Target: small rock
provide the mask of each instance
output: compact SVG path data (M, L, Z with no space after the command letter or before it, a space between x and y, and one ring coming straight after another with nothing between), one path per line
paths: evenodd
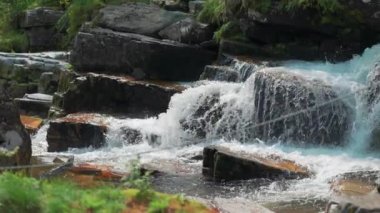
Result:
M29 133L36 133L41 126L42 126L43 122L43 120L41 118L28 116L22 115L20 116L21 122Z
M292 161L287 160L277 156L268 156L264 157L257 154L240 152L236 152L221 146L210 146L204 148L203 159L203 175L215 181L221 181L242 180L260 178L285 178L290 179L311 177L311 172L305 168Z
M22 98L15 98L14 100L17 106L19 107L21 114L26 115L30 115L39 116L45 118L47 117L50 108L52 104L52 97L53 96L44 94L37 93L35 94L27 94Z
M237 71L230 67L226 66L222 66L208 65L207 67L206 65L204 72L201 74L200 79L201 80L208 80L219 81L236 82L238 78L238 74Z
M121 136L123 140L127 141L128 144L138 144L143 142L143 136L139 130L134 129L127 127L122 127L122 136Z
M202 10L205 3L205 1L203 0L196 0L194 1L189 1L189 10L191 14L197 14Z
M162 38L188 44L199 44L206 41L212 40L214 30L212 26L208 24L199 23L195 19L191 18L186 18L175 23L167 27L159 32L159 34Z
M64 14L64 11L61 11L50 8L42 7L34 9L30 10L26 10L22 15L22 18L20 18L20 22L19 24L21 28L42 27L54 26L58 21Z
M51 152L67 151L70 148L83 148L93 146L91 147L98 148L105 144L105 133L107 130L107 124L102 116L98 114L79 114L70 114L65 117L53 120L50 123L47 133L48 151Z

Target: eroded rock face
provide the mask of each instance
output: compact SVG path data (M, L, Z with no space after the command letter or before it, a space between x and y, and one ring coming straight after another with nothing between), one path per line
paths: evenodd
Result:
M53 120L50 122L48 131L47 133L48 151L51 152L67 151L70 148L81 148L90 147L98 148L105 144L105 134L107 130L107 124L104 117L100 115L96 114L84 114L79 113L77 114L70 114L65 117Z
M0 99L0 166L26 165L29 164L31 156L31 142L30 137L21 123L19 114L17 108L10 102L1 96Z
M260 178L285 178L289 179L309 177L311 175L310 171L294 162L283 159L277 156L262 156L253 153L235 152L223 146L210 146L205 148L203 154L204 158L203 163L203 175L215 181L219 181L242 180Z
M210 64L216 58L216 54L205 50L199 47L182 44L177 42L163 41L141 35L117 32L99 28L93 29L83 29L83 31L78 33L74 43L74 48L72 53L71 62L78 71L86 72L90 71L119 74L129 74L139 79L154 79L178 81L197 80L205 65Z
M178 21L187 17L186 13L168 11L161 8L157 6L152 4L134 3L129 3L125 4L116 6L112 5L107 6L99 11L99 15L96 19L96 23L98 26L116 31L129 33L133 33L150 36L158 37L158 32L168 26Z
M172 95L181 91L184 88L170 84L166 84L157 82L137 81L130 77L121 77L90 73L85 76L79 77L70 83L68 90L63 93L59 98L61 100L55 100L66 113L71 113L87 111L88 112L96 112L119 113L133 115L156 115L166 111Z
M339 99L337 94L331 86L320 80L310 79L283 68L265 68L254 73L241 87L230 88L229 93L221 92L222 88L217 89L213 88L212 92L201 95L193 111L180 122L183 129L193 137L205 138L217 138L221 137L243 141L251 141L257 138L268 142L279 141L301 145L339 145L343 144L352 124L352 110L343 100Z

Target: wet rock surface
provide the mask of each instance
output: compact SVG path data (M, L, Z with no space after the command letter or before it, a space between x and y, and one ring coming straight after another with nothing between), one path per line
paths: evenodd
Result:
M108 73L129 74L139 79L155 79L177 81L197 80L205 65L210 64L217 56L213 53L196 46L192 46L170 41L163 41L141 35L135 34L122 33L99 28L81 31L76 37L72 54L71 62L76 69L82 72L93 71Z
M0 166L9 166L24 165L29 164L32 152L31 147L31 141L30 137L26 131L20 120L20 116L17 108L14 104L1 94L0 95Z
M51 152L67 151L70 148L84 148L89 147L98 148L104 145L105 141L105 134L107 130L107 124L104 117L98 114L79 113L77 114L70 114L65 117L57 119L50 121L49 127L46 139L48 143L48 151Z
M90 73L84 76L79 77L72 81L61 97L55 97L62 100L55 100L62 109L67 113L81 112L85 111L90 112L102 112L128 114L131 115L136 114L155 115L166 111L172 95L182 91L183 88L170 83L164 84L166 83L143 81L137 81L128 76L122 77Z
M203 163L203 175L215 181L220 181L243 180L259 178L283 178L290 179L310 177L311 173L305 168L292 161L286 160L276 156L261 156L257 154L245 153L241 151L237 152L229 149L230 148L219 146L210 146L204 148L203 155L204 156Z

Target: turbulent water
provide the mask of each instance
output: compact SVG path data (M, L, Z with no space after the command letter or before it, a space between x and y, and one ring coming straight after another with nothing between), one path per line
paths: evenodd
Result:
M73 149L65 153L75 155L77 162L88 161L113 165L118 169L125 170L129 160L137 157L137 152L143 162L153 159L166 159L181 162L190 167L196 168L193 172L195 178L185 181L168 181L176 186L167 186L163 180L162 185L167 187L165 191L176 192L183 192L190 195L207 196L232 196L243 197L263 204L307 200L312 202L328 199L330 195L329 180L336 175L346 172L380 170L380 157L373 153L367 153L369 137L379 106L375 106L370 115L365 105L364 93L368 74L380 59L380 44L367 49L361 56L355 56L352 60L337 64L318 62L288 61L281 63L281 69L300 76L311 81L322 81L331 86L341 100L352 109L352 115L351 125L346 133L344 145L334 148L309 147L305 148L285 144L286 138L280 138L269 145L249 134L246 127L252 124L252 116L256 113L254 91L256 77L254 73L243 83L229 83L205 81L196 84L182 93L173 95L168 111L154 118L140 119L119 119L110 117L108 121L110 128L107 137L107 145L100 149ZM202 182L199 176L201 161L188 161L186 157L201 152L203 147L209 144L222 144L236 150L242 150L263 155L276 154L297 162L308 167L315 174L312 178L282 182L245 182L222 186L211 186L206 182ZM144 133L146 142L136 145L128 145L128 141L123 141L120 136L120 128L127 125ZM46 154L46 126L33 139L33 150L35 154ZM159 142L159 146L149 146L152 136ZM244 70L243 76L247 75L246 66L241 66Z

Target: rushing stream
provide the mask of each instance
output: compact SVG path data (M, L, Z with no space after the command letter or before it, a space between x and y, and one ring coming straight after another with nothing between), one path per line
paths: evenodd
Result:
M281 123L288 129L279 136L274 129L284 128L275 123L261 124L260 115L257 115L258 107L253 91L258 82L256 72L243 83L232 83L203 81L195 84L180 94L173 96L168 111L155 118L139 119L131 119L109 118L110 129L107 134L107 145L100 149L73 149L63 154L74 154L77 162L92 162L109 164L120 170L125 170L130 159L135 159L138 152L142 162L161 159L181 162L189 168L195 168L182 178L168 176L156 181L159 189L167 192L184 193L191 196L208 197L237 197L255 201L270 206L274 203L290 203L297 202L299 206L304 202L318 210L331 195L329 180L335 176L347 172L380 170L380 157L367 151L370 132L377 117L377 105L368 113L363 92L366 88L368 75L380 58L380 44L366 50L362 56L355 56L351 61L335 64L320 62L287 61L282 63L280 68L264 68L275 69L301 76L311 82L325 82L333 88L338 97L329 96L329 99L339 98L341 102L325 106L323 102L327 94L316 91L313 106L321 104L321 110L313 113L301 112L309 115L305 116L298 114L288 118L288 122ZM207 144L221 144L234 150L257 153L264 155L275 154L294 161L309 168L315 175L311 178L299 180L277 181L247 181L224 184L216 184L204 181L201 177L201 161L189 160L188 156L198 155ZM121 139L120 131L125 126L140 130L146 136L143 144L131 145ZM337 147L326 146L322 149L319 145L328 137L316 138L313 134L320 136L322 127L344 135L344 142L338 142L335 136L330 138ZM45 140L47 127L43 127L33 139L33 153L38 154L47 154L46 150L47 144ZM292 97L286 97L286 106L281 110L286 111L292 103L296 109L302 110L303 101ZM311 129L306 130L294 128L298 122L307 121ZM276 115L284 115L276 112L276 106L269 106L270 119L276 119ZM350 121L344 130L337 128L337 124ZM326 115L322 113L333 106L333 113ZM315 140L311 146L303 146L309 142L301 140ZM310 124L319 124L318 130L312 129ZM257 134L264 138L267 143L256 139ZM149 146L153 139L159 146ZM288 143L289 140L302 141L295 143ZM260 124L261 131L256 130ZM251 121L254 117L257 121ZM345 109L349 105L349 110Z

